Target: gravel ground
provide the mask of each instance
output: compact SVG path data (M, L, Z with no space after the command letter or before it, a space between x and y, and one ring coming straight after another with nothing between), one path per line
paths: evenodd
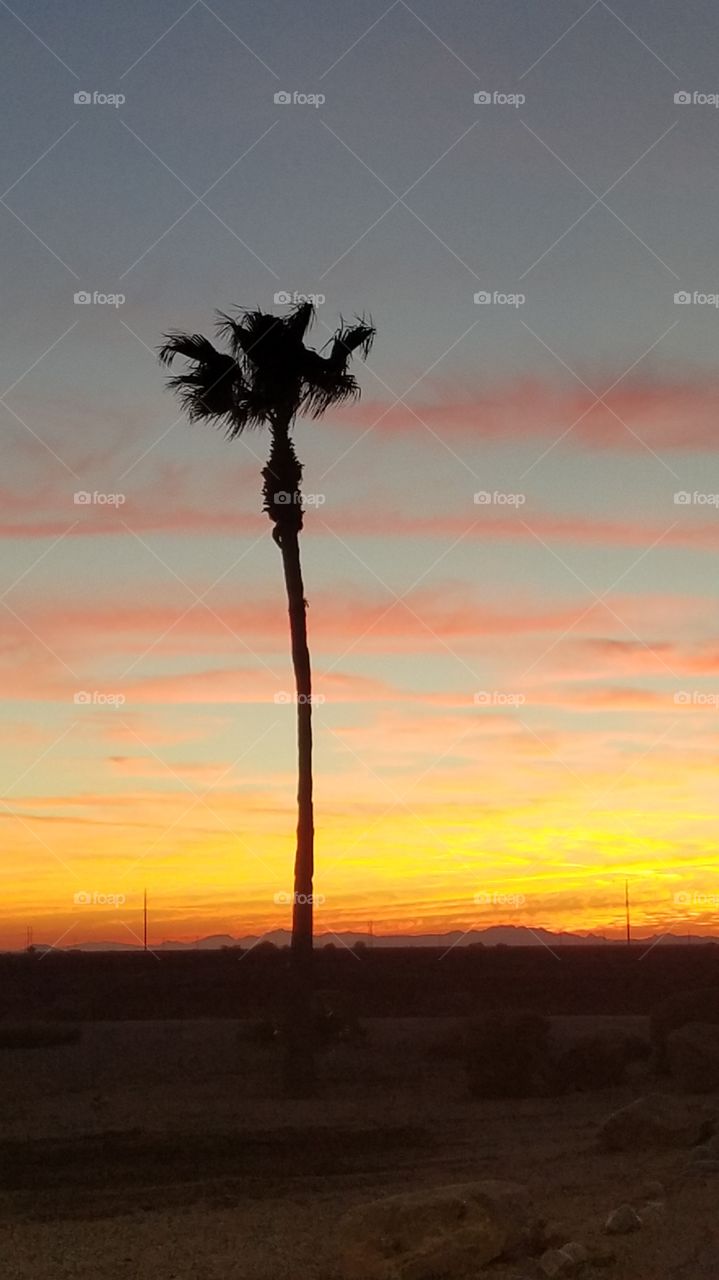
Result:
M275 1047L255 1044L238 1024L226 1022L96 1024L86 1028L79 1045L0 1051L0 1275L7 1280L260 1280L335 1280L339 1216L353 1203L412 1187L496 1176L528 1184L537 1212L560 1224L565 1238L599 1239L606 1214L624 1200L637 1202L643 1183L658 1178L668 1189L666 1217L655 1227L610 1243L615 1256L600 1273L612 1280L718 1280L719 1236L715 1228L718 1179L687 1179L683 1153L605 1154L596 1147L596 1126L607 1113L636 1096L637 1088L508 1103L470 1099L459 1064L430 1051L433 1042L454 1034L452 1023L410 1019L369 1023L366 1043L340 1046L325 1058L320 1098L296 1104L276 1097L277 1069ZM520 1280L524 1273L517 1264L490 1268L494 1280Z

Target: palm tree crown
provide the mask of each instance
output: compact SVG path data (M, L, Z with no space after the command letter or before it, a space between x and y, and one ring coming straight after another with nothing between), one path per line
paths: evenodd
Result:
M178 355L192 364L190 371L170 378L167 384L177 392L191 421L210 420L223 427L231 438L248 428L263 425L289 425L297 413L306 412L317 418L331 406L358 396L359 384L349 370L350 357L358 350L367 357L376 333L371 323L359 318L353 326L340 321L326 356L304 345L304 338L315 317L315 307L309 302L296 305L287 315L279 317L256 309L239 309L234 316L218 312L217 333L226 343L230 353L220 351L203 335L171 332L160 350L160 360L169 367Z

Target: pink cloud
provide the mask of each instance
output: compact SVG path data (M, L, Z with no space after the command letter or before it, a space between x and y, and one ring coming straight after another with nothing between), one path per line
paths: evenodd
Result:
M456 383L433 379L423 380L424 397L412 395L406 407L387 398L367 398L341 411L341 420L356 428L374 427L382 433L416 433L422 429L418 418L439 435L462 436L500 441L542 439L550 442L572 427L563 441L594 449L642 449L641 440L659 452L663 449L705 449L713 451L719 446L719 383L706 377L682 381L623 380L605 396L606 407L578 383L563 384L534 378L489 387L464 387L458 396ZM603 382L588 377L599 395L614 379L608 375Z

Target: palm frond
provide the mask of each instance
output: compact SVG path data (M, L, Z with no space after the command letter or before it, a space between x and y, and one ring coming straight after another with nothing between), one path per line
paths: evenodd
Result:
M293 307L289 315L283 318L283 323L286 333L295 341L303 341L315 318L317 308L310 302L300 303Z
M328 359L334 368L345 368L356 350L360 351L363 358L367 359L372 348L376 332L373 322L357 317L354 325L346 325L340 316L340 325L334 336L332 347Z
M164 336L165 341L158 353L160 362L169 367L177 356L181 356L189 360L202 361L209 361L219 354L207 338L199 334L188 334L174 330Z
M302 405L312 417L317 418L333 406L360 397L360 387L353 374L343 371L338 373L325 374L320 378L307 383L302 399Z
M251 389L245 384L236 359L219 351L203 335L174 332L168 335L158 355L162 363L170 367L177 356L189 361L192 367L187 372L167 378L167 387L178 395L181 404L190 421L212 420L225 426L229 435L237 435L246 427L257 425L265 419L254 399Z
M219 336L227 341L236 359L251 359L255 364L269 359L273 350L281 339L283 322L282 318L256 309L242 309L234 316L218 311L216 330Z

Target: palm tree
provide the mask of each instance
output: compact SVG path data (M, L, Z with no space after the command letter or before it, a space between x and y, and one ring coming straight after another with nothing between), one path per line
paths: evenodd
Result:
M311 303L301 303L281 317L256 309L242 309L231 315L218 313L217 332L228 348L221 352L204 336L173 331L165 336L159 359L169 367L178 356L188 361L189 369L168 379L168 386L177 393L190 421L207 421L224 429L230 439L238 438L246 429L265 426L270 430L270 453L263 471L263 508L273 524L272 535L281 552L288 601L292 657L297 697L298 771L298 814L292 925L292 954L295 972L303 975L302 987L307 992L313 941L313 904L314 838L312 756L312 683L299 538L303 523L301 484L302 470L291 433L297 417L305 413L317 419L331 407L359 396L359 385L348 367L356 350L367 358L375 335L373 324L362 319L349 326L341 320L325 355L305 346L304 339L316 313Z

